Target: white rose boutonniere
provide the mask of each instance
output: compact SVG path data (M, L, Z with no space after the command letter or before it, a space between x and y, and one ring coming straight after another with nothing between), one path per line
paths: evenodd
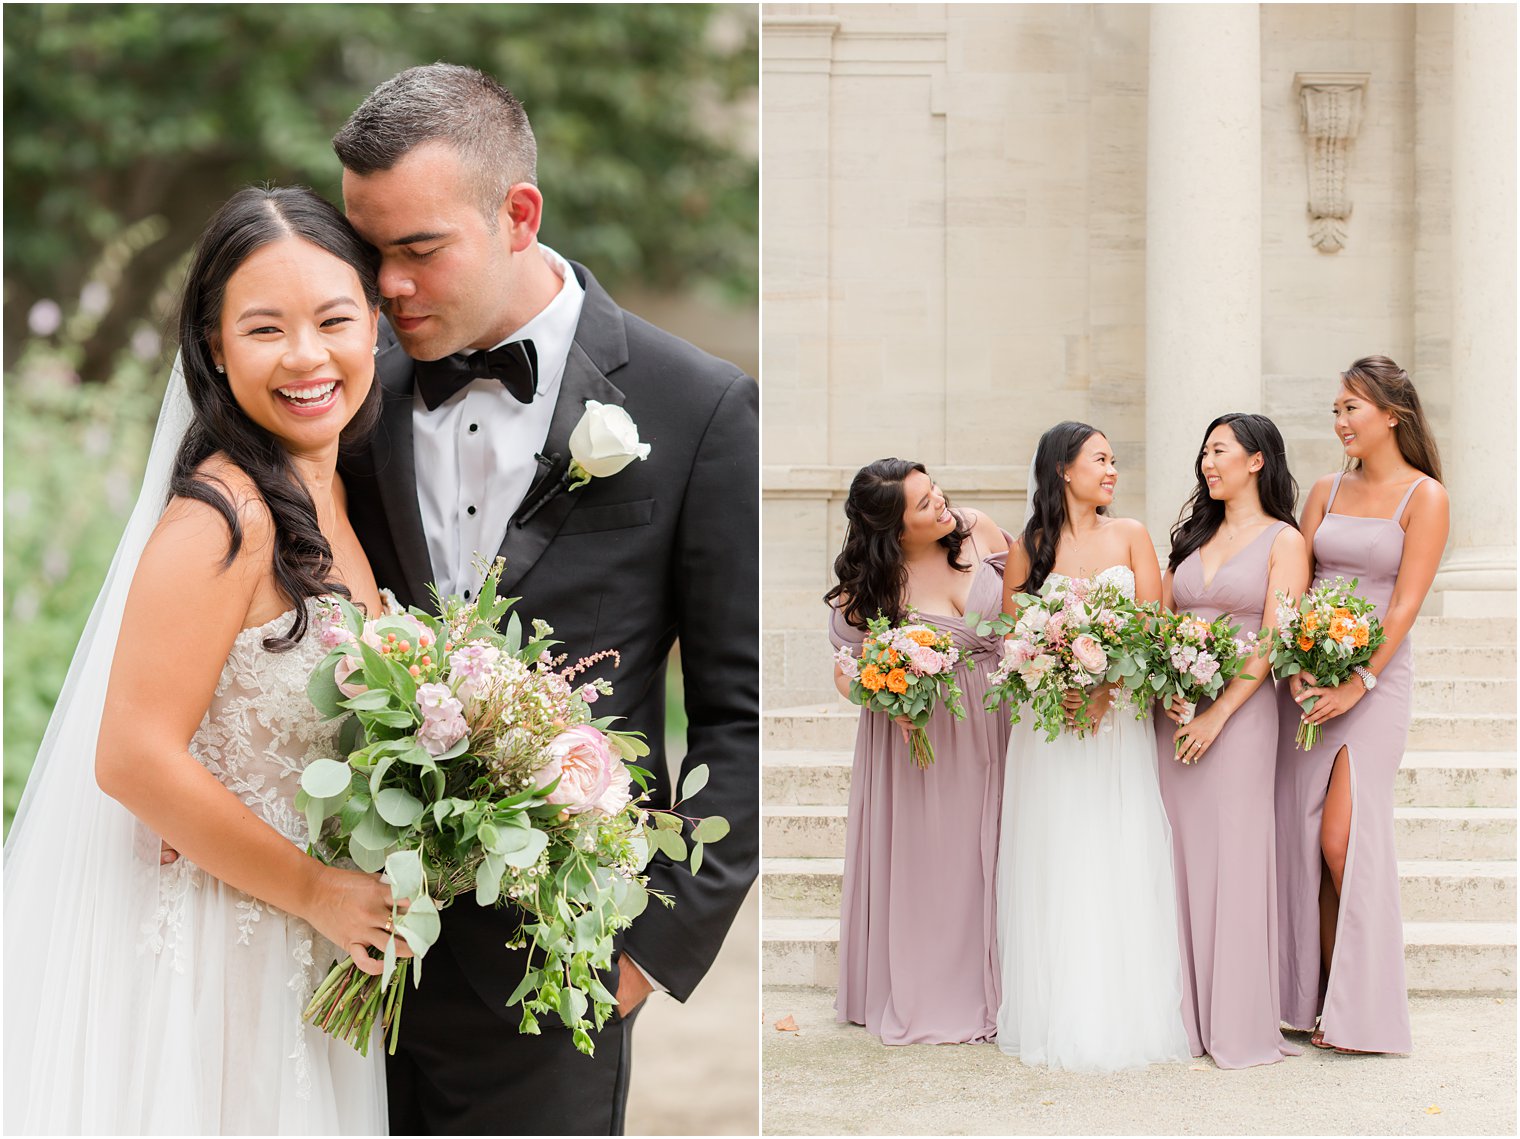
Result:
M640 442L637 425L622 407L587 399L585 412L571 434L569 445L572 460L568 472L570 479L569 489L573 490L590 482L592 478L611 476L619 472L635 459L646 460L650 452L650 444Z

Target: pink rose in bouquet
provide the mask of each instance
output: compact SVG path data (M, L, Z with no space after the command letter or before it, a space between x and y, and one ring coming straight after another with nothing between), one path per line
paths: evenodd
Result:
M558 785L547 796L548 801L562 806L573 815L602 808L604 799L611 791L613 800L627 794L628 772L602 733L589 725L581 725L567 730L551 740L546 749L548 761L535 775L537 786L544 787L558 779ZM621 789L612 785L619 777L622 783Z
M1107 657L1103 648L1095 638L1085 633L1077 636L1071 643L1071 649L1074 656L1083 669L1095 675L1105 672L1108 665Z

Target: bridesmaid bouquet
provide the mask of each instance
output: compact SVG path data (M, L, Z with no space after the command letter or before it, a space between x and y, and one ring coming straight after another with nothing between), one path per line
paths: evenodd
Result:
M347 959L334 965L305 1010L306 1018L366 1054L373 1025L380 1018L394 1053L408 969L419 984L425 952L440 936L439 910L472 890L479 906L514 904L522 920L511 945L528 948L528 968L508 1003L524 1006L519 1031L537 1035L539 1015L558 1016L585 1055L595 1051L589 1028L602 1026L617 1002L594 972L610 967L614 936L644 910L650 896L642 870L655 850L683 863L698 871L705 843L721 839L730 828L720 816L698 820L644 805L650 773L633 762L650 751L638 733L612 730L613 717L593 718L590 706L613 690L607 681L577 679L611 652L598 653L565 667L547 624L536 620L527 635L516 613L499 629L511 601L497 598L500 562L490 568L473 605L456 597L440 598L441 618L417 610L368 620L350 603L337 598L319 635L331 651L309 679L308 697L327 719L346 717L339 740L347 759L316 758L303 771L295 805L306 813L315 856L387 873L394 899L412 899L405 913L394 905L382 976L369 976ZM689 799L707 783L705 765L686 774L680 799ZM395 936L404 936L415 957L397 959Z
M1239 637L1239 629L1225 614L1209 622L1190 614L1167 612L1154 602L1140 607L1147 614L1150 637L1149 666L1136 690L1142 702L1158 701L1166 708L1177 695L1193 706L1203 697L1215 698L1229 682L1240 676L1253 679L1243 672L1247 661L1258 651L1258 634L1251 632Z
M942 704L958 719L965 718L961 692L953 673L961 654L950 635L924 622L912 622L896 627L880 614L867 622L868 633L858 657L842 646L834 656L843 673L851 679L851 702L895 717L906 716L914 722L909 734L910 755L917 766L923 770L935 762L934 750L925 729L932 711Z
M1095 726L1087 713L1091 690L1102 682L1118 683L1126 693L1136 691L1146 677L1149 655L1143 611L1113 583L1060 578L1044 595L1018 594L1013 598L1019 609L1016 620L1005 614L973 625L979 634L1012 634L1002 644L1003 658L990 677L985 704L989 712L1007 703L1012 723L1020 722L1020 708L1027 706L1049 742L1068 729L1083 736ZM1083 704L1069 721L1063 703L1067 690L1083 691ZM1137 719L1145 715L1146 705L1136 705Z
M1278 593L1278 630L1272 642L1271 665L1275 676L1283 679L1304 671L1313 677L1319 686L1335 686L1345 682L1357 666L1363 666L1386 639L1381 623L1374 615L1375 604L1355 593L1359 578L1348 583L1341 576L1306 591L1295 608L1283 593ZM1322 726L1301 722L1296 737L1297 746L1307 752L1322 736ZM1312 709L1319 697L1308 697L1300 706L1306 711Z

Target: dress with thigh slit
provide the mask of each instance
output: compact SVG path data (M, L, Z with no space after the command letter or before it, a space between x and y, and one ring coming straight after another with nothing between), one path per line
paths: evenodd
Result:
M1283 684L1275 792L1278 864L1281 1017L1287 1026L1308 1032L1318 1016L1326 1044L1358 1051L1407 1053L1411 1048L1397 861L1394 839L1394 785L1407 742L1412 706L1412 645L1406 636L1377 679L1377 685L1348 712L1324 723L1321 740L1307 753L1294 745L1301 710ZM1404 531L1399 521L1421 477L1408 489L1392 518L1360 517L1331 512L1342 477L1337 474L1324 517L1313 537L1314 585L1339 577L1360 579L1356 592L1375 603L1378 616L1385 617L1403 557ZM1347 753L1352 804L1350 830L1331 967L1322 978L1319 897L1322 871L1321 824L1333 763L1343 747Z

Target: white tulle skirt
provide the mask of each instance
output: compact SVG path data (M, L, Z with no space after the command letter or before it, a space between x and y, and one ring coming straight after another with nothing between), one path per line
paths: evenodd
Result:
M1014 726L1007 757L997 882L1003 1000L998 1015L998 1047L1028 1064L1081 1071L1112 1071L1154 1063L1189 1060L1190 1052L1181 1013L1181 979L1170 831L1158 785L1152 723L1121 710L1111 711L1097 733L1083 739L1064 733L1049 743L1026 722Z

